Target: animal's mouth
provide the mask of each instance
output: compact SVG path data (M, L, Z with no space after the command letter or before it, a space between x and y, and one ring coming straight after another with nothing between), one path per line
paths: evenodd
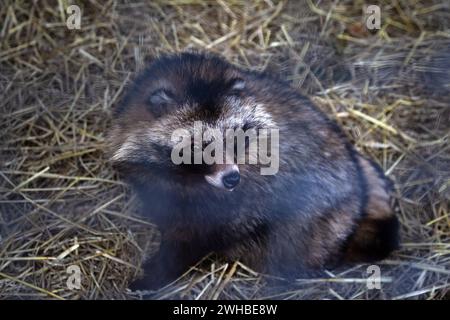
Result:
M225 164L221 165L215 165L215 169L213 173L206 175L205 176L206 181L213 186L223 190L233 191L235 187L239 184L240 180L240 175L238 166L235 164Z

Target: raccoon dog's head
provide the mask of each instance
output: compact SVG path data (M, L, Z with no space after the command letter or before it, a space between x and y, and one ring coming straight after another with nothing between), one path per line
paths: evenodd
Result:
M205 161L189 163L175 164L172 157L174 148L180 143L172 135L177 131L188 132L192 138L191 150L192 159L198 148L203 150L215 137L203 137L201 144L193 141L200 130L200 136L207 130L224 133L229 129L242 131L276 128L274 121L263 105L257 101L251 79L256 75L240 69L215 56L191 53L184 53L177 55L162 57L153 62L135 81L119 107L115 110L114 123L109 136L111 160L119 169L130 178L141 183L150 178L153 182L159 178L169 184L179 183L184 185L194 183L226 190L233 190L244 179L246 174L259 174L257 166L237 164L235 151L230 153L227 147L223 148L223 163L205 163ZM247 150L249 144L248 137L243 142Z

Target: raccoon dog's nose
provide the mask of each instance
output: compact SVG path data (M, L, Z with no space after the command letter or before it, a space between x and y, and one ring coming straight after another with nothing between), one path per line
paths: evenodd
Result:
M237 186L240 180L240 175L238 166L235 164L227 165L216 165L214 172L205 176L206 181L213 186L221 189L225 189L231 191Z
M240 175L238 171L233 171L223 176L222 181L226 189L232 189L237 186L240 180Z

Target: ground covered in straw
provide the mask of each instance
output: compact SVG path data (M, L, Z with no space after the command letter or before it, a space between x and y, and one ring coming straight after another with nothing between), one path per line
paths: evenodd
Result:
M0 298L37 299L41 298L70 299L150 298L225 299L277 298L286 299L448 299L450 284L450 149L448 140L450 131L450 9L448 1L380 1L382 29L369 33L364 24L365 1L239 1L76 1L82 8L81 30L69 30L66 25L68 1L25 1L3 0L0 12ZM303 279L275 287L268 283L269 277L257 274L238 262L226 263L213 256L208 257L174 284L157 292L132 293L126 289L129 282L139 274L142 259L158 249L158 235L151 223L140 217L133 196L112 170L104 154L106 133L112 108L116 105L128 83L143 66L161 53L198 49L219 53L240 66L278 73L340 123L359 150L377 161L396 184L394 196L402 230L402 247L391 259L380 262L382 283L380 291L367 288L367 265L358 265L349 269L329 271L329 278ZM81 273L81 290L69 289L67 267L77 265Z

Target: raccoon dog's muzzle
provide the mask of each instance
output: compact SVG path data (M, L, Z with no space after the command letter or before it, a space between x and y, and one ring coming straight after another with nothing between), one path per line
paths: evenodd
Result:
M214 172L205 176L206 181L210 184L218 188L224 189L230 191L231 191L239 184L240 178L239 167L235 164L216 164L214 167Z

